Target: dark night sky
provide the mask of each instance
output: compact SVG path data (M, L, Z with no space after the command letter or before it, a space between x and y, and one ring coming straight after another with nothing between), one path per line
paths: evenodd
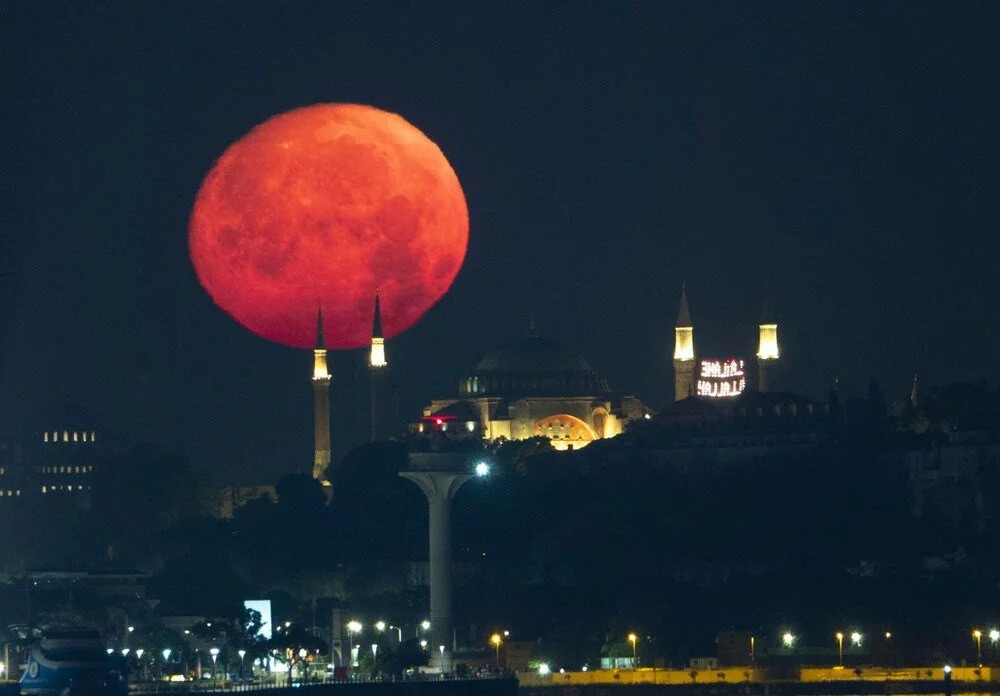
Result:
M439 144L463 182L471 217L469 255L451 291L418 325L388 345L408 417L428 398L447 395L485 351L524 333L533 312L542 334L575 344L617 386L659 408L671 395L672 328L681 281L688 281L698 349L706 355L751 355L766 281L778 311L787 385L819 397L838 375L846 391L860 394L875 375L891 397L904 392L914 371L928 385L999 375L998 277L1000 5L993 3L491 3L385 3L345 12L342 3L130 3L26 3L0 6L1 221L0 252L0 424L3 430L43 427L60 400L76 400L105 430L122 439L148 432L223 477L243 479L311 466L310 355L268 343L236 325L201 291L187 257L186 222L201 178L225 147L270 115L313 102L361 102L399 113ZM367 406L359 400L361 353L335 358L335 437L341 447L358 439Z

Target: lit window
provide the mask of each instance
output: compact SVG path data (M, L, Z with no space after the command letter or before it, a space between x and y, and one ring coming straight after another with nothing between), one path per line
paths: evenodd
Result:
M69 440L69 435L68 431L63 431L63 442L68 442Z
M41 492L44 494L47 493L47 488L44 484L41 488Z
M45 442L49 442L49 434L46 430L43 437Z
M93 442L95 438L95 434L92 430L90 434L91 442Z

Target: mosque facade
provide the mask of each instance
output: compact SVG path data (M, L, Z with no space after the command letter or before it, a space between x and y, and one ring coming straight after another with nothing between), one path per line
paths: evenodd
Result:
M432 400L423 410L423 417L411 429L423 433L441 429L453 437L520 440L546 436L557 450L579 449L596 440L613 437L623 432L629 421L651 417L651 411L636 398L611 389L606 380L575 350L560 342L540 337L532 329L528 336L511 342L483 357L469 376L459 381L457 397Z

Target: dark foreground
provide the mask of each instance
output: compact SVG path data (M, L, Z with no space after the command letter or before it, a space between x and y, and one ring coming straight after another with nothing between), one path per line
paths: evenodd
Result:
M789 681L733 684L582 684L520 687L518 696L885 696L899 694L958 696L962 694L1000 694L1000 683L990 682L966 682L947 685L940 681L868 681L810 682Z

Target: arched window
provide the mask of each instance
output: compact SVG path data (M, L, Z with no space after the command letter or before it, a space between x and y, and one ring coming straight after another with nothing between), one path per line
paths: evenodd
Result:
M49 442L49 433L46 431L43 436L44 442Z
M63 442L68 442L69 440L69 435L68 431L63 431Z

